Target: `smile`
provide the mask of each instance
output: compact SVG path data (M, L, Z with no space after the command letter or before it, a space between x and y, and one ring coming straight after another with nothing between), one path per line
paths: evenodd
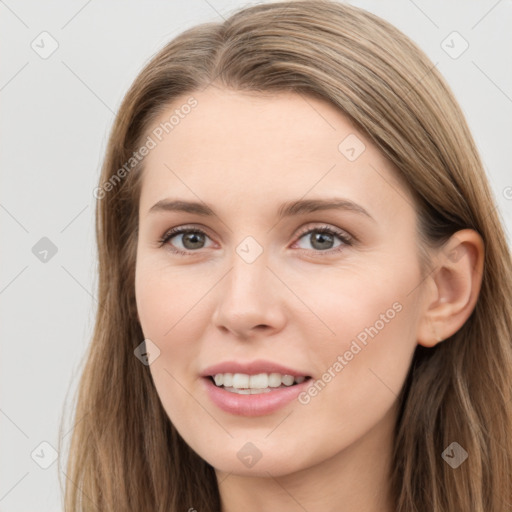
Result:
M211 402L221 410L232 415L241 416L262 416L271 414L289 404L314 381L312 374L308 374L304 369L288 367L276 362L258 359L250 361L224 361L203 369L200 374L205 393Z
M310 378L306 376L296 376L278 373L260 373L255 375L251 375L242 373L218 373L210 377L216 386L221 388L228 392L240 394L252 394L268 393L281 388L285 388L299 384Z

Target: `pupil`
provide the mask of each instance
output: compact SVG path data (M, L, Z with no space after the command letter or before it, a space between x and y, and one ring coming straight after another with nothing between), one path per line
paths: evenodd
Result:
M192 249L197 248L194 244L200 243L198 244L200 245L202 241L202 235L199 233L186 233L183 237L183 242L185 246L185 247L190 248ZM186 242L190 242L192 243L192 247L187 247L187 246Z
M319 245L321 245L323 241L325 244L326 238L328 244L332 243L332 235L325 233L317 233L312 235L313 237L312 244L314 248L317 241L321 244ZM325 249L329 249L331 247L325 247L319 246L321 247L315 247L317 248L325 250Z

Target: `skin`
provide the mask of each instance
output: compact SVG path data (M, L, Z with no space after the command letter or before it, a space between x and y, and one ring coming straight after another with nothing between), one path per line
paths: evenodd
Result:
M418 259L416 220L413 199L388 161L331 103L293 93L267 95L242 93L212 86L193 94L199 104L146 157L140 200L135 293L143 334L159 347L160 355L149 367L166 413L190 447L215 468L224 512L239 510L303 510L387 512L394 510L389 485L393 428L397 412L397 396L402 387L417 343L430 347L457 331L471 314L479 292L484 247L478 234L470 230L459 231L450 241L451 258L444 248L430 254L436 270L423 280ZM220 361L265 359L291 366L318 380L348 350L357 335L377 322L395 302L402 307L307 405L295 400L272 414L256 417L242 417L221 411L204 392L199 372ZM373 219L352 211L325 210L278 220L277 209L284 201L335 197L347 198L365 208ZM156 202L168 198L205 202L214 209L215 217L171 211L148 212ZM158 241L170 228L184 225L204 231L207 237L191 242L179 234L160 248ZM249 265L235 250L248 235L262 247L263 253ZM349 135L355 135L366 147L357 159L349 161L337 147ZM353 236L352 246L333 236L319 245L316 233L300 234L325 225ZM249 469L236 455L249 440L258 448L262 457ZM164 122L190 95L176 100L154 125ZM190 252L184 256L171 252L172 247Z

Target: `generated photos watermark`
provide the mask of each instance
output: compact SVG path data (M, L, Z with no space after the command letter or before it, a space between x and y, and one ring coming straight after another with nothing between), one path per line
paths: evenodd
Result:
M164 138L168 134L198 105L198 101L194 97L190 97L187 102L176 108L168 120L161 123L153 130L142 145L108 180L98 187L93 190L93 196L97 199L103 199L107 193L111 191L145 158Z
M391 308L388 308L385 313L381 313L378 320L372 325L359 332L352 341L348 349L342 354L338 355L336 359L322 375L322 376L309 385L307 389L299 394L298 400L301 404L306 405L324 389L328 383L332 381L349 363L358 354L367 346L369 341L379 334L386 326L403 308L402 304L397 301L392 304Z

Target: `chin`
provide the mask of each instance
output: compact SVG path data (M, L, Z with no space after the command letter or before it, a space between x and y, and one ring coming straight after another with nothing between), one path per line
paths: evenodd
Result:
M317 463L314 456L300 451L301 444L298 439L293 445L286 446L279 439L274 443L264 439L245 435L241 438L230 439L228 443L218 443L219 449L212 451L210 446L196 452L217 471L230 474L245 476L267 477L272 476L277 477L297 472Z

